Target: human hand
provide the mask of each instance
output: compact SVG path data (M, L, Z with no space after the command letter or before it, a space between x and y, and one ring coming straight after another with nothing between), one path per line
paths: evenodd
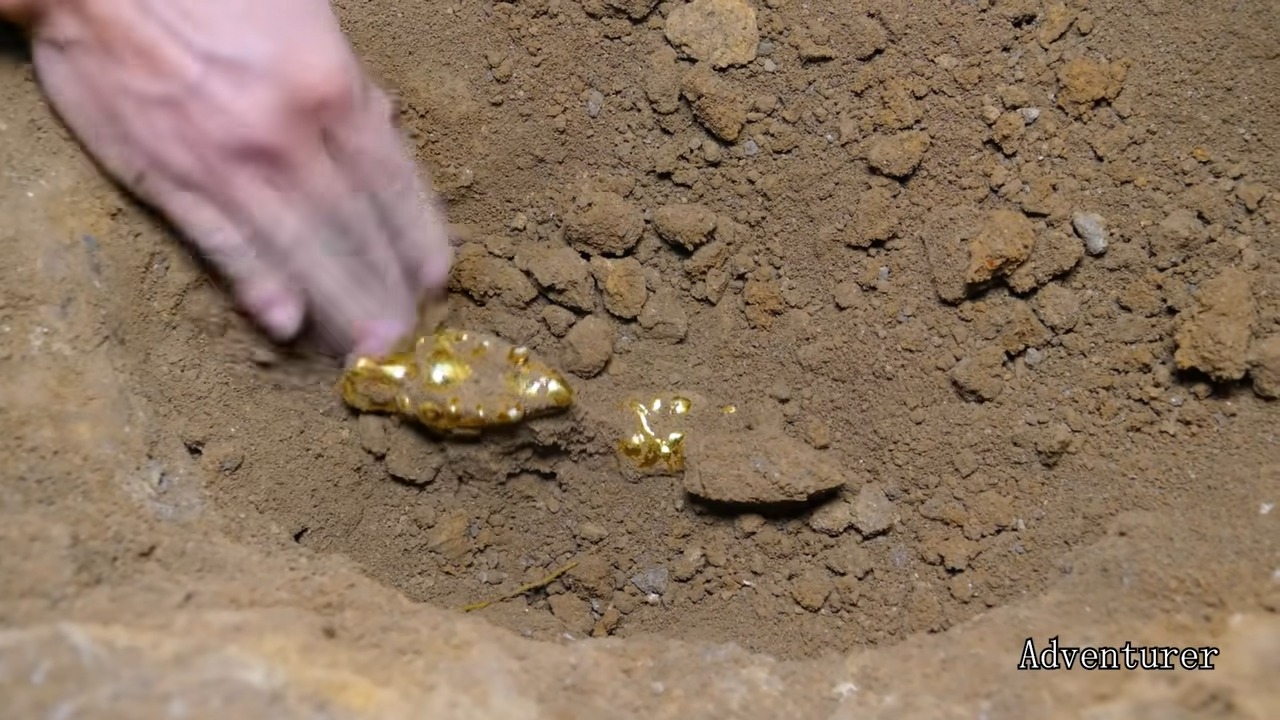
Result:
M295 338L308 314L325 343L337 353L380 354L414 326L419 298L444 286L452 258L445 224L394 123L392 102L365 75L325 0L113 0L47 0L31 26L36 71L46 96L102 168L164 215L230 281L239 304L278 342Z

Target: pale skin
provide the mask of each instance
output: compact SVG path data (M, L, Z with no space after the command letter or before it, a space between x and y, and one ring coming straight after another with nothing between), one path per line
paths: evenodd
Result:
M308 318L330 350L346 357L383 353L414 326L419 301L437 294L445 283L452 258L444 215L395 126L392 102L365 74L325 0L0 0L0 19L22 24L31 39L35 69L42 89L61 118L105 171L161 214L228 280L238 304L276 342L294 340Z

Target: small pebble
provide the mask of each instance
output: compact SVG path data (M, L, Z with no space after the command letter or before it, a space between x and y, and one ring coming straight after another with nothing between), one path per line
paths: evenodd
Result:
M1075 213L1072 217L1072 224L1076 233L1084 242L1087 253L1096 256L1105 253L1109 245L1105 222L1101 216L1091 213Z
M602 108L604 101L604 95L598 91L593 89L589 92L586 107L587 113L590 117L594 118L598 116Z
M668 570L664 567L654 567L637 574L630 579L637 589L649 596L660 596L665 592L668 581Z
M1034 368L1043 362L1045 356L1044 352L1039 349L1034 347L1030 347L1025 352L1024 357L1024 361L1027 366Z

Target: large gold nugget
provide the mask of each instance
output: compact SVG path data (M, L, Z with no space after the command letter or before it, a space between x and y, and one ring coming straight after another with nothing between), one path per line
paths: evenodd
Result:
M474 433L485 429L516 424L529 418L565 410L573 404L573 392L561 374L531 355L527 348L513 345L491 334L444 328L416 339L411 350L398 351L380 358L360 358L340 380L340 393L347 404L359 411L393 413L417 420L429 429L444 433Z

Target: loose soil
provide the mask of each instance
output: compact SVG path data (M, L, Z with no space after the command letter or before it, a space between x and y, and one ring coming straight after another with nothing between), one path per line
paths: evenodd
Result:
M178 613L274 607L327 617L342 646L405 658L401 622L472 628L469 618L423 612L491 599L576 562L550 585L469 616L550 646L612 636L631 663L662 662L663 642L736 645L826 683L832 663L903 668L877 679L884 696L964 686L966 663L936 664L939 657L985 656L996 689L977 699L958 690L933 709L995 707L1012 718L1039 701L1007 677L1033 626L1077 644L1219 637L1237 616L1273 623L1280 606L1280 409L1280 93L1280 8L1265 0L1239 2L698 0L692 4L627 0L396 3L336 2L344 27L373 72L399 97L403 124L448 208L459 248L447 323L522 344L565 371L578 396L573 411L476 441L442 440L398 419L351 413L333 390L339 371L329 360L275 348L258 336L169 231L103 180L42 102L27 59L14 49L0 71L0 229L5 410L0 534L17 557L1 561L0 622L13 629L61 619L136 626ZM694 413L661 421L688 433L686 468L638 470L617 446L638 427L628 401L692 397ZM1247 717L1269 688L1222 681L1223 717ZM1203 694L1148 687L1142 679L1126 697L1163 697L1193 717L1207 707ZM788 711L830 717L830 693ZM191 626L233 643L241 631L191 620ZM493 647L535 652L504 634Z

